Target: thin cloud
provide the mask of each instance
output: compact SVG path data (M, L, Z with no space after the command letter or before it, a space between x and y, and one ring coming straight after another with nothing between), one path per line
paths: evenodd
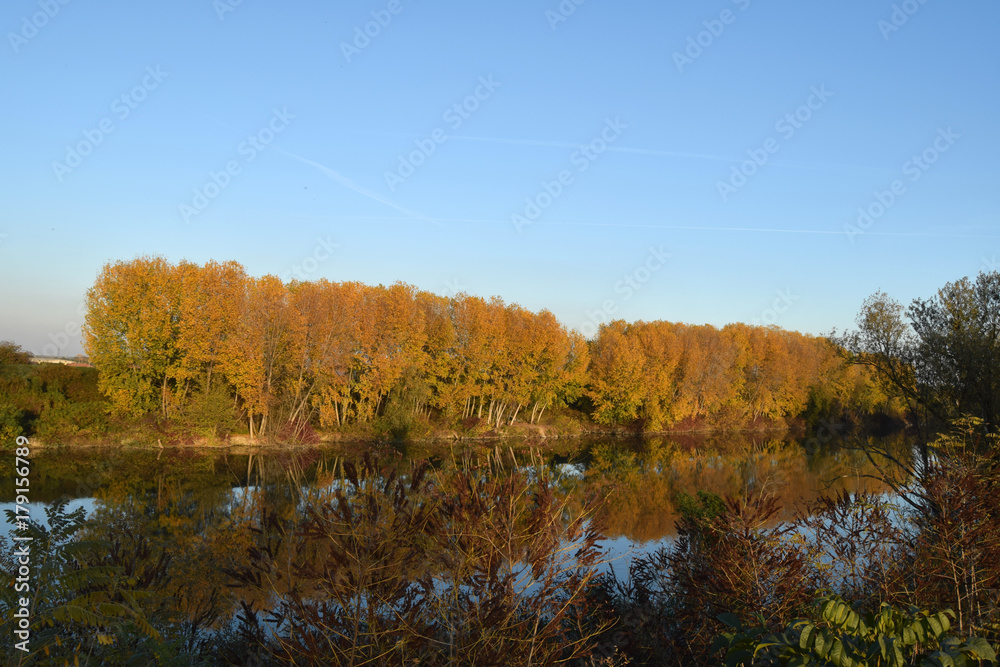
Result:
M428 222L437 226L444 226L441 222L400 206L382 196L355 183L331 168L309 159L286 151L272 144L270 148L284 155L318 169L339 184L361 195L390 207L412 218Z
M735 157L731 156L618 146L607 146L606 151L611 152L672 158L702 160L726 163L732 165L745 161L748 157ZM582 144L578 142L494 137L487 137L464 135L448 135L448 139L496 144L574 149L578 149ZM797 168L822 169L840 169L887 174L897 173L898 170L886 167L825 162L810 162L790 161L772 158L767 163L779 166ZM425 136L411 133L364 130L360 132L382 136L394 136L410 138L423 138Z
M723 162L729 164L735 164L745 161L748 157L737 157L718 155L615 146L607 146L606 152L626 153L662 157L693 159ZM554 147L575 149L579 148L582 144L570 142L542 140L531 140L454 135L448 138L471 141L515 145L524 145L546 147ZM889 168L847 164L786 161L778 159L771 159L768 163L780 166L828 169L833 168L867 171L892 172Z
M535 140L483 137L460 135L453 135L448 138L470 141L516 145L522 145L576 149L583 144L563 141ZM667 157L686 158L720 161L730 163L740 161L730 157L705 154L622 147L608 146L606 150L610 152L633 153Z

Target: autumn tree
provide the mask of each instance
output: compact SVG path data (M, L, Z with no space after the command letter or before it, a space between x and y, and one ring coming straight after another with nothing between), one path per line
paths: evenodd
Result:
M407 367L412 366L422 371L425 364L423 353L424 332L423 317L414 299L415 289L402 283L397 283L388 288L381 286L365 290L355 315L357 340L352 371L352 390L357 396L357 408L360 419L365 422L374 417L390 391L402 377Z
M182 261L175 269L175 280L179 281L177 337L178 365L174 368L171 378L175 403L183 410L204 410L214 400L223 400L229 397L229 384L218 370L224 362L223 356L227 342L232 333L239 328L243 293L248 279L242 266L234 262L217 263L209 262L204 266ZM189 405L193 395L196 405Z
M664 322L613 323L602 326L591 344L591 364L588 376L588 393L594 404L593 418L601 424L623 424L640 418L645 430L660 430L688 419L707 420L727 427L761 418L775 421L801 415L816 394L830 391L825 384L842 380L845 366L836 359L836 346L827 340L770 327L735 324L719 330L711 326L694 326ZM853 373L849 385L837 390L845 405L857 405L862 399L869 408L877 403L875 385L867 373Z
M591 362L589 395L594 404L594 420L603 424L616 424L636 420L643 403L646 359L640 342L629 331L629 326L623 321L617 321L602 325L590 351Z
M112 410L117 414L137 417L156 410L166 417L168 413L169 378L176 375L182 364L177 347L179 312L178 304L181 283L177 280L174 268L161 257L142 257L129 262L119 261L105 266L87 295L87 312L83 329L84 347L92 362L100 371L99 387L109 399Z
M245 410L250 436L265 432L272 412L277 406L278 394L288 387L289 372L303 342L303 328L301 314L293 307L288 291L278 278L270 275L259 279L248 279L238 299L241 314L240 323L225 340L223 353L222 370L234 388ZM260 416L259 426L255 427L255 419Z

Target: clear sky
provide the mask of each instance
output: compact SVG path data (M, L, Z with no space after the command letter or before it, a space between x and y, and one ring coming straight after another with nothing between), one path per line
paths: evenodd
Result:
M906 303L1000 260L999 5L992 1L844 0L840 2L517 0L499 2L186 0L167 2L7 0L0 9L0 202L0 335L36 352L79 353L80 303L104 262L153 253L175 261L237 260L252 274L389 284L400 280L440 294L496 295L534 310L549 308L564 323L588 334L603 317L697 323L760 322L816 334L849 327L863 299L880 288Z

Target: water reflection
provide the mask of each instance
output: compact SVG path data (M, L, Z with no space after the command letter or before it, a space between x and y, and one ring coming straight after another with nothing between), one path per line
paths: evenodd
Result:
M675 534L677 494L703 490L723 496L762 489L779 497L786 519L805 503L839 490L887 491L872 476L876 470L861 449L838 444L808 447L794 440L731 436L726 438L585 439L552 441L514 450L525 466L546 466L558 482L559 492L582 498L591 493L607 498L600 511L608 538L640 545L667 539ZM301 514L305 506L338 489L344 475L345 450L320 449L236 453L195 450L41 450L32 461L32 501L48 502L67 497L85 505L98 517L126 510L142 519L154 534L175 537L180 546L183 534L203 537L250 507L264 508L286 520ZM422 447L408 454L429 458L436 467L447 468L466 452L459 447ZM0 479L0 508L13 508L12 480ZM902 457L909 454L903 438L877 443ZM382 461L396 464L402 472L409 461L396 449ZM45 518L38 505L32 511L33 519Z
M302 541L290 533L305 524L308 511L339 493L357 493L359 487L344 482L359 457L345 449L311 449L253 452L190 450L108 450L39 450L33 458L31 476L32 519L44 522L41 504L63 499L86 507L93 519L78 537L109 545L98 554L154 594L143 600L144 613L163 622L179 645L191 649L209 633L226 633L244 604L269 609L275 595L289 594L293 562L308 562L317 554L300 552ZM616 561L599 566L625 572L631 557L674 538L677 495L706 491L724 496L762 489L777 495L788 518L800 504L841 489L884 491L870 478L874 466L861 451L840 446L806 447L792 440L732 436L724 439L678 438L555 440L518 448L479 445L472 449L450 445L381 451L378 464L407 481L413 459L430 460L437 482L452 479L451 470L474 470L473 479L507 467L511 453L529 481L548 471L557 501L567 502L567 515L576 515L588 496L603 499L594 518L603 525L602 556ZM232 572L253 570L262 561L286 573L273 587L234 586ZM391 543L392 528L377 520L358 529L378 543ZM13 508L13 479L0 479L0 509ZM904 441L879 442L898 456L906 452ZM407 564L417 576L432 565L422 561ZM490 513L488 502L468 516L473 520ZM361 482L381 488L384 481L374 474ZM484 529L491 540L495 532L488 521ZM400 551L386 558L396 563Z
M876 471L871 461L858 446L826 446L809 449L792 440L746 440L711 443L652 438L631 443L601 442L590 449L582 486L604 490L609 499L602 511L608 537L624 537L637 545L675 536L675 522L678 517L675 505L676 494L705 491L724 496L759 491L775 495L783 507L780 519L790 519L799 508L823 495L843 490L884 492L889 489L873 477ZM905 451L905 444L901 441L879 443L895 452Z

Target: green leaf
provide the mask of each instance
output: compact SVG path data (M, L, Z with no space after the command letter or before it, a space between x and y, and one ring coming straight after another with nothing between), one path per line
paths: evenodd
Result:
M811 624L807 624L802 628L799 640L799 646L803 649L809 649L810 645L809 641L815 632L817 627Z
M994 649L987 640L981 637L972 637L965 642L964 647L968 649L978 660L997 661L997 655Z
M815 655L822 659L825 659L830 647L830 645L827 640L826 631L820 631L816 633L815 643L812 650Z
M895 667L903 667L905 664L905 658L903 653L897 642L893 642L893 661L890 663Z
M927 617L927 623L931 630L935 638L939 637L945 630L940 621L934 616Z
M914 633L916 637L916 642L922 643L926 643L926 633L924 623L920 621L917 621L910 626Z
M838 639L833 641L831 649L828 656L828 660L839 667L851 667L854 661L847 655L842 641Z
M716 618L724 624L738 631L742 631L742 624L738 616L730 612L726 612L718 615Z
M954 661L948 654L941 651L937 651L930 655L928 659L921 663L925 665L928 664L943 667L956 667Z
M951 621L949 616L955 615L949 610L942 611L944 612L939 612L936 616L943 629L941 633L946 632L951 628Z
M838 608L836 614L835 621L838 626L843 626L847 618L849 613L847 605L841 603Z

